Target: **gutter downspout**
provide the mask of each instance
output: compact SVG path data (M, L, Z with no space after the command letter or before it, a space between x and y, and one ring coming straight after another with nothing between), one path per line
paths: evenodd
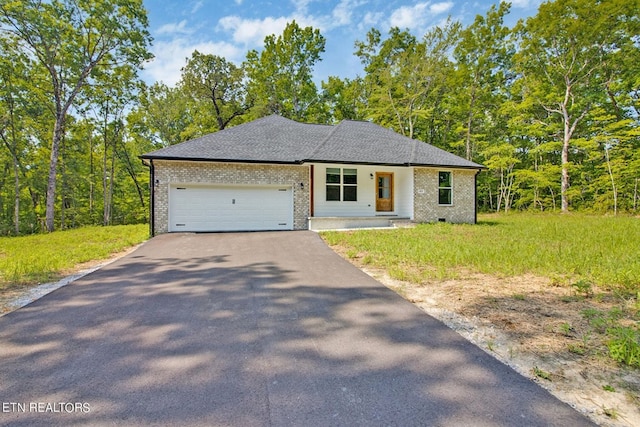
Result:
M478 209L477 190L477 179L478 175L481 171L481 169L478 169L475 174L474 177L474 224L477 224Z
M151 200L150 209L150 217L151 237L155 237L155 167L152 159L150 162L150 177L151 183L150 196Z
M151 238L155 236L155 168L153 164L153 160L149 158L148 163L143 159L142 161L143 165L149 167L150 175L149 190L150 188L150 228L149 232Z

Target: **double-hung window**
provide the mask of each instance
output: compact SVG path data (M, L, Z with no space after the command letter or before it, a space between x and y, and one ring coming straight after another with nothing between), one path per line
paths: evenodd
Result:
M452 205L452 189L453 191L452 182L452 173L449 171L439 171L438 176L438 180L439 184L438 189L438 200L440 205Z
M326 201L357 201L357 169L341 168L327 168L326 173Z

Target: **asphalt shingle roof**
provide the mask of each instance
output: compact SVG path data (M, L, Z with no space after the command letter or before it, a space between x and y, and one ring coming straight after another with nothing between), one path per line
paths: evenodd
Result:
M142 155L142 159L160 159L272 163L299 163L310 162L333 163L377 164L405 166L445 166L478 169L482 166L423 142L405 137L390 130L369 122L353 121L346 120L335 126L299 123L276 115L272 115L175 145Z

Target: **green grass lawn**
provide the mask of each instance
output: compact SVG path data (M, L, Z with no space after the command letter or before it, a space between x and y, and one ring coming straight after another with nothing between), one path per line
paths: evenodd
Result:
M467 272L477 272L502 276L512 276L530 273L551 278L562 283L573 284L581 281L600 286L606 289L635 293L640 292L640 218L591 216L580 214L538 214L519 213L507 215L492 214L480 215L477 225L459 225L444 223L424 224L411 229L385 230L367 230L344 232L325 232L321 235L331 245L344 246L349 257L361 257L361 262L386 269L394 278L416 282L436 278L455 278Z
M148 224L101 227L88 227L51 233L17 237L0 237L0 290L16 285L21 285L55 280L78 264L90 261L106 259L113 254L145 241L149 235Z

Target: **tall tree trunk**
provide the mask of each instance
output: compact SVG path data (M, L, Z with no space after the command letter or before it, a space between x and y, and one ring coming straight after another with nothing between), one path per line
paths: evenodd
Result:
M565 77L566 85L564 101L559 106L559 110L554 110L562 115L564 127L563 132L563 143L561 157L562 176L561 179L561 212L568 212L569 205L568 196L568 191L570 186L569 167L569 150L572 138L577 126L587 114L590 108L588 104L577 118L572 118L569 111L569 107L572 101L572 85L567 76Z
M118 151L119 155L119 158L125 162L125 169L135 185L140 203L143 208L145 207L145 196L142 188L137 178L136 173L130 158L128 154L126 146L124 145L124 141L120 141L122 142L122 151Z
M13 165L14 179L14 231L16 236L20 234L20 166L17 154L18 149L17 146L17 139L15 121L13 100L10 101L9 107L12 144L11 151ZM8 148L9 144L7 144Z
M605 149L605 155L608 172L611 181L613 194L614 204L614 216L617 216L617 190L614 178L612 171L608 149L605 146L604 151Z
M20 235L20 191L19 168L16 156L13 160L14 166L13 165L14 173L14 229L15 235Z
M49 166L47 191L46 196L46 204L45 225L47 232L53 232L55 228L54 223L55 204L56 190L57 170L59 155L60 144L64 134L64 122L65 114L59 111L56 115L56 119L54 129Z
M638 192L638 186L639 178L636 178L635 181L634 191L633 204L633 210L635 211L637 210Z
M89 216L92 224L94 220L94 208L95 178L94 161L93 157L94 143L93 136L91 133L89 136L89 142L90 146L89 151Z
M103 226L109 225L110 221L110 209L111 205L110 196L110 176L108 164L107 160L108 158L108 141L106 120L105 119L104 140L103 167L103 177L102 181L103 187Z
M467 120L466 139L465 143L466 149L466 159L470 161L472 160L472 152L473 154L471 138L472 131L473 117L473 113L475 105L476 99L476 78L474 75L474 84L472 88L471 97L469 106L469 110Z
M2 140L6 146L11 155L14 178L14 212L13 216L14 230L15 235L20 235L20 220L19 216L20 210L20 166L18 158L16 154L16 140L15 131L12 124L12 132L13 146L2 134ZM8 166L6 168L8 171Z
M18 145L16 131L15 104L12 95L7 95L5 102L7 104L9 116L9 120L7 125L10 130L10 143L4 132L0 132L0 137L6 146L11 155L14 178L14 210L13 217L14 231L15 235L20 235L20 165L17 153L18 153ZM11 78L7 76L2 76L5 83L9 88L9 94L14 92Z
M561 212L568 212L569 205L567 193L570 185L569 176L569 163L568 156L570 143L570 139L567 132L567 122L565 122L565 132L563 140L563 144L561 156L562 173L561 180Z

